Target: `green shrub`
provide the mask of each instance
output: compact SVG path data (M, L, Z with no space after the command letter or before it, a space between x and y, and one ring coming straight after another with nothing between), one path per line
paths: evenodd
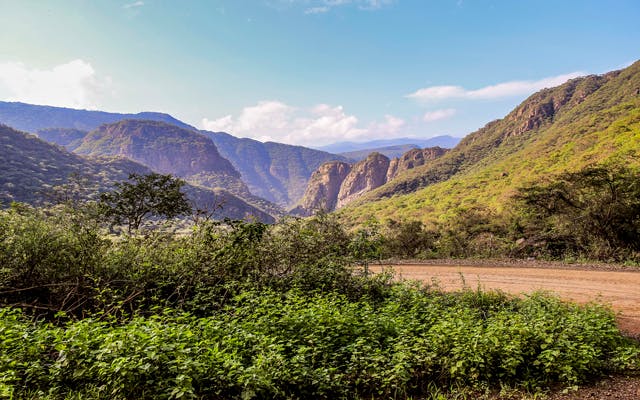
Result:
M246 291L217 313L200 318L168 310L153 316L136 318L121 324L91 319L68 323L60 327L41 322L32 323L18 312L5 310L0 313L0 329L4 337L0 347L0 389L16 397L49 395L54 398L76 395L91 398L168 398L191 397L220 398L368 398L372 397L401 398L425 393L428 388L463 385L518 386L534 390L558 383L573 385L604 373L638 366L640 348L619 335L612 311L597 305L580 306L564 303L550 295L536 294L521 301L498 293L470 291L448 294L397 284L386 301L352 300L335 293L309 295L298 290L283 292Z

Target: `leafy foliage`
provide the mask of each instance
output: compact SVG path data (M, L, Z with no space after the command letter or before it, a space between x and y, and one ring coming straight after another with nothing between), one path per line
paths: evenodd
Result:
M497 293L468 290L446 294L436 288L391 282L388 274L366 276L353 265L382 249L377 224L371 223L367 230L349 235L332 215L322 214L309 219L288 219L274 226L240 221L202 221L190 234L175 235L157 230L144 235L105 238L91 214L72 208L38 209L16 204L0 213L0 381L0 396L18 398L294 398L403 398L425 394L434 387L452 387L456 385L514 386L535 390L557 383L573 385L602 374L639 368L640 347L620 336L612 311L598 305L577 306L540 293L521 300ZM408 223L408 231L424 228Z
M229 306L212 315L199 318L167 310L151 317L136 317L122 325L91 319L68 323L60 327L41 322L34 324L18 312L5 309L0 312L0 330L3 334L0 350L0 388L5 394L57 398L80 395L84 398L169 398L192 397L221 398L401 398L422 393L431 385L446 387L456 384L476 385L485 384L521 385L533 389L555 382L574 384L604 372L637 366L639 347L621 338L610 310L594 305L582 307L564 304L555 298L539 294L524 300L509 299L503 295L470 291L449 295L397 285L384 303L374 304L366 300L352 301L339 294L308 295L296 290L284 293L248 291L235 298Z
M562 174L548 184L528 186L519 190L517 198L524 206L526 235L533 241L540 242L546 247L547 251L586 252L590 258L599 259L619 258L630 253L640 251L640 170L619 164L606 166L592 166L577 172ZM556 249L548 248L555 245Z
M130 182L124 182L116 183L117 189L100 194L99 207L103 215L115 224L127 224L129 233L133 230L137 230L144 219L149 216L163 216L167 218L171 218L191 212L191 207L185 195L180 190L185 184L185 182L170 175L153 173L145 175L130 174L129 178Z

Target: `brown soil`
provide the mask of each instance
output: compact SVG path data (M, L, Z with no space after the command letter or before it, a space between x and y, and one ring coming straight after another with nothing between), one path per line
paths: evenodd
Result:
M421 263L396 263L392 265L372 266L374 272L391 267L400 278L422 281L426 283L437 283L443 290L457 290L466 287L472 288L495 289L516 295L525 295L537 290L551 291L564 299L580 303L595 302L610 305L617 313L620 330L630 336L640 340L640 269L613 265L569 265L558 263L548 263L512 261L438 260ZM640 376L628 377L609 377L593 384L565 393L556 390L544 397L550 400L604 399L619 400L640 400Z

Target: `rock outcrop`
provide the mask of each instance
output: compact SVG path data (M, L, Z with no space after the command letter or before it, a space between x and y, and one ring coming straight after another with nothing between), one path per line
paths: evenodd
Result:
M371 153L363 160L351 165L344 162L335 161L326 163L320 166L312 175L304 195L297 207L292 210L294 214L307 216L320 209L330 211L340 208L369 192L383 185L404 171L420 166L445 154L449 150L437 147L422 149L412 149L398 158L390 159L382 154L375 152Z
M196 132L161 122L144 120L125 120L112 124L104 125L86 135L74 152L84 155L122 156L140 163L160 173L170 173L180 177L187 177L204 172L212 174L225 175L239 179L240 175L230 162L220 155L214 143L208 138Z
M345 162L337 161L331 161L320 166L317 170L313 172L306 190L300 203L291 213L307 216L317 210L335 210L342 183L351 171L351 165Z
M345 178L341 185L336 204L337 209L356 199L365 193L374 189L386 183L386 177L390 162L389 158L379 153L375 152L370 154L367 158L353 165L351 171Z
M449 150L438 147L430 147L432 148L418 149L412 149L404 153L401 157L392 159L387 172L386 180L387 182L396 177L399 173L423 165L428 161L434 160L445 154Z

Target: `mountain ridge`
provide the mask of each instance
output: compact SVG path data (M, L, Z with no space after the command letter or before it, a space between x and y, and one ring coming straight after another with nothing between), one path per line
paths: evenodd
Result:
M151 120L168 123L186 129L197 130L194 127L181 121L166 113L145 111L135 114L110 112L94 110L83 110L70 108L31 104L19 102L10 102L0 101L0 123L10 126L18 130L36 134L39 130L51 128L58 128L75 129L83 131L91 131L104 124L117 122L126 119L134 119Z
M5 207L14 201L38 205L47 201L47 197L53 193L55 187L69 183L72 175L87 180L89 195L94 196L100 191L109 190L117 182L127 180L129 173L146 174L153 172L148 167L131 160L118 157L86 157L71 153L61 147L46 142L29 133L19 131L5 125L0 125L0 162L5 167L0 175L0 207ZM275 222L272 216L246 202L240 198L225 190L214 190L187 184L184 191L197 208L209 208L224 201L220 216L236 219L241 219L251 216L265 222Z
M425 222L443 217L460 208L483 207L499 211L505 206L517 188L565 171L573 171L592 164L620 158L626 163L639 163L640 151L640 61L623 70L573 79L559 86L542 90L532 95L501 119L493 121L467 136L444 156L415 169L406 171L390 182L366 194L341 210L341 216L351 223L361 222L369 215L377 215L381 218L415 218Z

